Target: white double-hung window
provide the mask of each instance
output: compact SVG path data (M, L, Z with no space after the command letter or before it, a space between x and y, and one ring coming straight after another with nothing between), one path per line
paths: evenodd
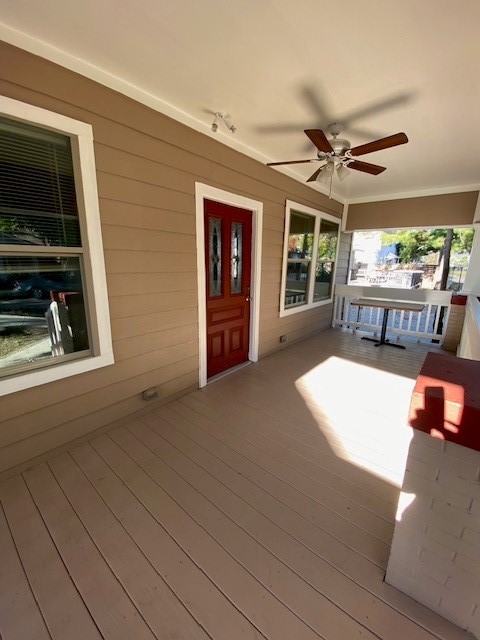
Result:
M286 207L283 262L280 307L280 316L285 316L332 302L340 225L339 219L318 210L287 200Z
M92 129L90 125L11 99L0 97L0 395L59 379L113 363L109 316L94 160Z

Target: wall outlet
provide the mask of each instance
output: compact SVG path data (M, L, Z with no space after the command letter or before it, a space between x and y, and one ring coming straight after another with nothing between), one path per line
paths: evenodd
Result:
M281 335L279 341L280 339L280 343L286 343L288 342L288 338L287 335Z
M143 391L143 399L146 401L150 401L158 398L159 397L159 393L158 388L154 387Z

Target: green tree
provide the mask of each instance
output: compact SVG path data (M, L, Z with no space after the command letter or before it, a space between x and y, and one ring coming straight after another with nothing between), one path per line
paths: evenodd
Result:
M455 253L470 252L472 246L474 231L472 228L458 228L454 229L425 229L399 230L395 232L384 232L382 235L382 244L386 245L396 242L401 264L416 262L420 258L431 253L440 252L439 261L443 255L442 251L448 236L450 249Z
M400 230L394 233L385 234L382 238L382 244L390 244L395 241L397 248L401 263L405 264L415 262L421 257L431 253L440 251L444 241L445 235L445 230L436 230L415 229L411 230Z

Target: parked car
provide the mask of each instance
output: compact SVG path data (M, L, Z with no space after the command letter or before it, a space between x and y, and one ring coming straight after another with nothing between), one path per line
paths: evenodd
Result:
M31 297L38 299L48 298L51 291L55 292L62 291L66 292L71 291L80 291L81 287L78 275L75 274L73 278L67 272L60 275L40 275L29 278L18 280L13 287L13 292L16 297Z
M17 280L13 277L7 274L0 273L0 298L7 297L11 296L12 292L15 288L17 284Z

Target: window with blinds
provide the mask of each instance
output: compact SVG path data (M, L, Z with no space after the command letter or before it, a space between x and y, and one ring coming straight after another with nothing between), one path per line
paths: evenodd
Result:
M33 244L49 246L81 247L80 232L70 140L68 136L48 131L29 125L0 117L0 234L0 244Z
M89 353L89 338L82 283L83 253L70 136L5 117L0 118L0 375L10 375L14 372L43 366Z

